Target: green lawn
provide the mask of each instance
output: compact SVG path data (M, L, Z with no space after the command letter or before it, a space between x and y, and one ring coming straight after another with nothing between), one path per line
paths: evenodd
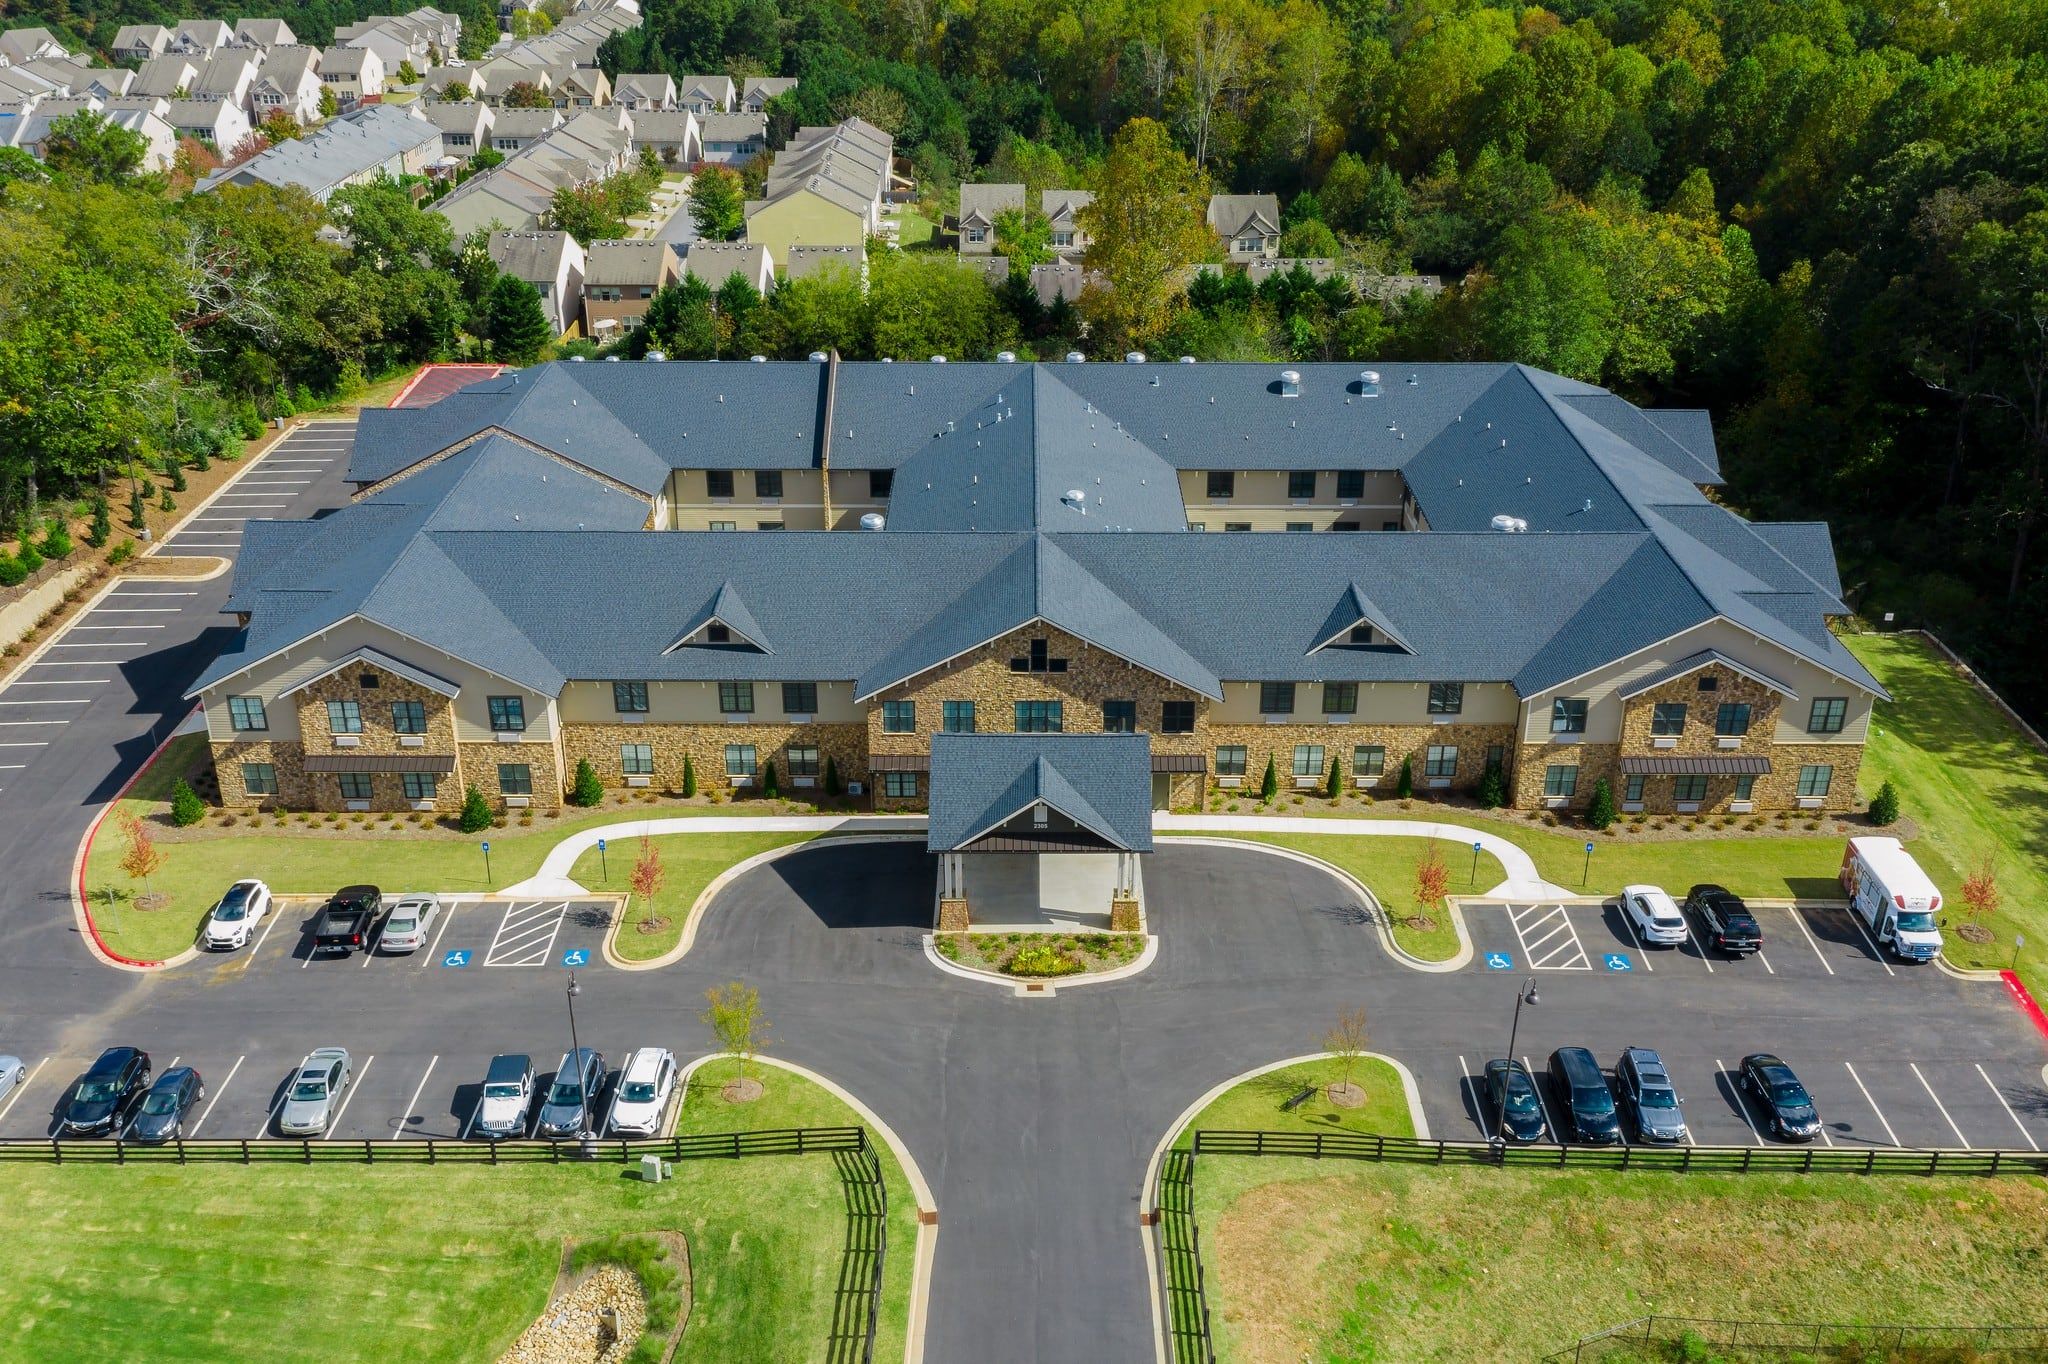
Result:
M2048 1183L2038 1179L1878 1178L1842 1175L1691 1175L1417 1166L1204 1156L1197 1170L1195 1195L1218 1358L1236 1364L1295 1364L1300 1360L1447 1361L1538 1359L1590 1332L1647 1314L1803 1321L2030 1324L2040 1320L2041 1227L2048 1214Z
M0 1282L0 1360L125 1359L191 1361L276 1357L310 1361L472 1361L493 1359L539 1314L554 1277L563 1238L665 1228L689 1239L695 1302L678 1361L823 1360L845 1227L845 1198L831 1157L677 1161L674 1181L652 1186L624 1177L618 1164L470 1166L48 1166L23 1162L0 1166L0 1194L15 1225L36 1228L34 1254L14 1256ZM717 1098L718 1073L682 1109L682 1131L855 1122L850 1110L806 1080L773 1071L763 1101L738 1108ZM902 1355L916 1222L906 1179L884 1152L892 1214L878 1360Z
M664 835L652 840L667 875L655 898L654 917L667 919L666 926L651 932L639 931L648 907L637 896L629 903L627 918L613 938L614 951L630 961L652 960L673 948L680 939L691 907L712 879L742 860L771 849L811 840L809 833L759 834ZM640 855L640 839L613 840L603 856L593 848L578 859L570 876L588 889L629 892L633 868Z
M1327 1089L1342 1078L1344 1066L1335 1058L1308 1061L1241 1081L1202 1109L1180 1134L1175 1147L1188 1147L1197 1128L1317 1133L1339 1131L1394 1136L1413 1136L1413 1126L1398 1074L1384 1061L1363 1057L1352 1067L1351 1080L1366 1091L1367 1103L1356 1109L1339 1108L1329 1101ZM1312 1084L1317 1093L1290 1112L1283 1107L1287 1101Z

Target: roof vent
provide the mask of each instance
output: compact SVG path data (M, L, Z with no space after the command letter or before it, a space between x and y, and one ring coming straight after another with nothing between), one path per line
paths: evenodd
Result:
M1066 363L1077 364L1084 363L1085 357L1080 351L1070 351L1065 354L1064 359Z
M941 364L946 363L947 357L942 354L935 354L930 357L930 362L936 364Z
M863 515L860 519L860 528L867 531L880 531L884 529L886 524L886 517L880 513L870 512Z
M996 359L998 363L1015 363L1017 358L1015 353L1011 351L1006 350L997 352Z
M1593 510L1593 500L1587 497L1582 503L1582 512L1589 513Z
M1359 392L1363 397L1374 398L1381 396L1380 374L1376 371L1367 370L1360 372L1359 381Z
M808 354L808 359L813 362L825 362L829 358L827 352L814 350Z
M1281 371L1279 382L1279 394L1284 397L1298 397L1300 392L1300 376L1298 371L1290 370Z
M581 354L577 354L567 357L570 361L579 363L587 361L588 357Z
M893 357L883 357L879 363L889 364L893 363Z
M750 363L766 363L767 357L761 354L754 354L749 357Z
M644 358L647 362L660 363L665 362L667 358L666 354L659 350L650 350L645 354Z
M1135 351L1125 352L1124 359L1125 363L1130 364L1140 364L1145 363L1146 357L1143 351Z
M1161 379L1156 372L1150 376L1149 381L1150 386L1157 387L1161 385Z
M1192 364L1196 363L1196 358L1191 355L1183 355L1178 358L1178 363L1183 364Z
M615 363L619 363L621 358L617 355L608 355L603 357L606 362Z
M1086 495L1083 489L1069 489L1064 494L1062 500L1077 507L1084 502Z
M1512 533L1522 533L1527 531L1528 527L1525 519L1506 514L1499 514L1491 518L1491 527L1495 532Z

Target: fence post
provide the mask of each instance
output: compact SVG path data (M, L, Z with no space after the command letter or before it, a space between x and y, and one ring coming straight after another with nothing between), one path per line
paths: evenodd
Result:
M437 1163L436 1152L436 1141L430 1137L427 1142L427 1150L428 1162L430 1166Z
M371 1139L364 1139L363 1146L366 1164L374 1164L374 1151Z
M1931 1175L1937 1172L1941 1153L1939 1149L1934 1149L1930 1153L1928 1173Z
M302 1138L301 1141L303 1163L310 1165L312 1161L311 1153L310 1138Z
M251 1162L248 1139L245 1138L240 1141L240 1148L241 1162L246 1166Z
M117 1133L114 1139L114 1143L117 1165L125 1165L125 1143L122 1137Z
M1994 1175L1999 1174L2000 1161L2002 1154L2002 1150L1994 1148L1991 1154L1991 1160L1990 1173Z
M177 1159L178 1163L182 1165L186 1163L186 1157L181 1133L175 1140Z
M63 1155L60 1140L53 1136L50 1140L53 1156L53 1163L59 1165L63 1164Z
M1808 1146L1804 1152L1804 1160L1802 1168L1802 1173L1810 1173L1813 1167L1814 1151L1814 1147Z
M1874 1173L1875 1163L1875 1147L1866 1149L1865 1173L1866 1175Z

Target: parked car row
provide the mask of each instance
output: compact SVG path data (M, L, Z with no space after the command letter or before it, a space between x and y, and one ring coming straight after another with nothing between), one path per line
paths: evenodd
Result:
M1549 1140L1591 1145L1613 1145L1628 1142L1671 1144L1689 1140L1682 1109L1684 1102L1658 1052L1645 1046L1625 1047L1608 1078L1591 1051L1582 1047L1563 1047L1551 1053L1546 1072L1558 1105L1557 1132L1552 1130L1549 1110L1532 1077L1518 1060L1490 1059L1483 1068L1483 1099L1491 1110L1484 1124L1506 1142L1531 1143ZM1746 1094L1765 1116L1764 1126L1774 1138L1806 1142L1821 1134L1821 1121L1812 1099L1789 1065L1771 1053L1753 1053L1742 1058L1736 1074L1737 1102Z
M1683 907L1701 923L1700 939L1718 950L1735 956L1758 952L1763 946L1762 928L1742 900L1722 886L1704 882L1691 888ZM1692 935L1684 913L1670 895L1655 885L1639 884L1624 887L1619 902L1643 943L1658 946L1682 946Z
M680 1071L671 1051L647 1046L631 1052L623 1066L610 1077L610 1101L606 1108L607 1072L603 1055L592 1048L582 1047L564 1054L545 1093L538 1092L531 1058L523 1053L494 1056L487 1071L479 1106L471 1125L473 1135L493 1140L529 1136L553 1139L573 1138L581 1134L659 1136L675 1096Z
M428 893L409 893L390 900L373 884L341 888L323 904L312 925L312 951L350 953L356 950L409 953L424 947L443 909L438 896ZM247 946L272 908L272 892L261 880L251 879L235 882L208 913L201 935L201 947L208 951L235 951Z

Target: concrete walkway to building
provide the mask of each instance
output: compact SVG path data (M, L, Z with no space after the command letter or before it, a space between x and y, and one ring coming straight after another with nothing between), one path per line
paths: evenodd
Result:
M928 824L924 816L834 815L804 816L714 816L637 819L586 829L567 836L549 852L534 876L500 891L502 895L544 897L576 896L587 892L569 876L577 860L601 840L615 841L680 834L807 832L818 833L922 833Z
M1543 880L1529 854L1502 836L1467 825L1431 821L1253 816L1181 815L1155 814L1152 827L1158 833L1254 832L1288 834L1418 837L1444 839L1469 848L1474 844L1500 861L1507 878L1486 893L1489 899L1544 899L1577 894Z

